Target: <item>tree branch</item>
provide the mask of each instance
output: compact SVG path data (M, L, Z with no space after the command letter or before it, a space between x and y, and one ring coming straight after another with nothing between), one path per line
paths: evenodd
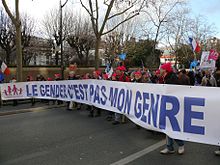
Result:
M90 13L89 9L83 4L82 0L80 0L80 2L82 6L87 12L92 18L92 13Z
M104 34L102 34L107 21L112 8L115 1L116 0L111 0L111 1L108 7L105 15L104 20L101 27L99 32L101 36L102 35Z
M140 14L138 13L135 14L127 18L121 22L113 28L110 30L103 33L101 34L103 35L107 34L113 31L119 26L129 20L133 18L138 15Z
M68 1L69 0L65 0L67 1L62 5L61 6L62 9L66 4Z
M5 0L2 0L2 3L7 13L11 19L14 24L16 24L16 19L11 12ZM16 0L16 2L17 2L17 1Z
M132 4L130 7L121 12L115 14L109 17L108 20L112 19L113 18L123 14L129 10L134 6Z

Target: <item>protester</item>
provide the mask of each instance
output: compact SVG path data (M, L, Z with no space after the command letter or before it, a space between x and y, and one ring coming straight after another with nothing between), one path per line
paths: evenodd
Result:
M112 120L114 117L114 112L110 111L108 111L108 114L106 118L107 121L112 121ZM117 76L116 73L113 73L110 78L111 81L116 81L117 80L116 77Z
M63 79L61 79L61 74L57 73L55 74L54 75L54 79L55 81L59 81ZM58 105L63 104L63 101L59 100L57 100L57 106ZM56 101L54 101L54 105L55 103Z
M101 109L94 106L90 106L90 110L89 117L97 117L101 116ZM93 79L100 80L101 78L101 71L100 70L96 70L94 71L93 72Z
M162 65L161 65L160 69L161 71L161 75L163 75L164 79L164 84L179 84L179 81L177 75L173 72L172 68L171 63L166 63ZM184 152L184 141L177 139L173 139L168 136L166 136L167 141L166 144L166 148L160 151L161 154L171 154L175 152L174 147L174 140L178 145L178 154L183 154Z
M125 74L126 68L125 66L118 66L116 69L116 81L125 82L130 82L130 78ZM111 124L116 125L120 124L120 119L122 123L123 123L127 122L125 120L125 116L122 117L122 115L117 113L115 113L115 118L113 123Z
M68 101L67 104L67 108L65 109L69 110L73 110L71 109L75 108L78 110L81 109L81 104L73 101ZM69 73L68 80L77 80L78 78L75 73L75 71L70 71Z
M193 86L195 85L195 76L193 71L189 71L188 74L187 74L190 80L190 85Z
M179 83L179 85L190 85L190 78L187 76L186 71L185 69L184 69L180 71L178 75Z
M137 71L134 73L134 77L133 82L136 83L142 83L142 75L141 71ZM135 124L137 129L140 129L141 127L142 126L138 126L140 125Z
M55 101L51 99L48 99L45 101L49 106L50 102L51 101ZM47 81L53 81L53 80L50 76L49 78L48 76Z

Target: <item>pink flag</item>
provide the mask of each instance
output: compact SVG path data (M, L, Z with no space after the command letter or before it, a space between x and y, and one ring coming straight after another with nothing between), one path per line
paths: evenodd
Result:
M216 61L218 59L219 53L213 49L211 49L210 52L208 59L209 61L211 59Z

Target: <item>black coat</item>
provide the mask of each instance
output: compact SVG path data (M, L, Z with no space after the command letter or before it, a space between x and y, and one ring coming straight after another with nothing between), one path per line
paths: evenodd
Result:
M176 73L172 72L169 72L169 74L168 72L164 78L164 84L179 84L178 78Z

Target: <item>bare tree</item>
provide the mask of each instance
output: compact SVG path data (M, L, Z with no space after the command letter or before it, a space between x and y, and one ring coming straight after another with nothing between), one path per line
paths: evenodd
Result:
M7 64L11 64L10 56L13 51L14 51L15 47L15 30L13 25L10 19L2 9L0 12L0 45L2 49L6 52L6 56L5 57L1 57L4 58L1 60L5 60Z
M199 15L197 16L196 17L191 19L191 25L189 33L188 31L188 36L192 36L196 38L195 39L199 41L202 46L204 46L204 49L206 49L205 47L208 39L209 39L215 35L216 33L216 28L214 24L212 24L208 23L206 18L204 17L206 16Z
M123 24L117 28L113 31L109 33L104 37L105 45L105 57L107 61L111 62L116 56L117 55L121 53L127 53L127 49L128 43L131 38L135 38L136 26L136 20L135 18L133 19L128 21ZM108 29L115 26L115 21L111 22L110 21L107 25L107 29ZM119 19L123 20L123 14ZM118 20L116 23L116 25L118 21L119 22Z
M46 14L44 19L42 23L43 27L44 27L44 31L48 39L52 41L51 43L56 50L56 56L55 60L56 65L59 65L59 53L58 55L59 50L56 48L59 48L61 45L61 41L65 41L68 35L71 31L71 26L73 21L74 23L74 17L70 11L65 11L63 15L62 24L63 29L62 30L63 34L62 35L62 40L60 38L61 35L59 34L61 33L60 28L60 10L54 9L50 11ZM56 42L53 42L54 41Z
M22 55L21 38L21 24L19 10L19 0L15 0L15 15L13 15L6 2L6 0L2 0L2 3L7 13L12 21L13 25L14 24L16 31L16 53L17 61L16 59L17 63L17 79L18 81L22 81L23 80L22 67Z
M14 64L12 63L16 61L15 60L11 61L12 58L13 60L12 54L16 49L15 43L16 39L16 34L15 29L10 18L6 15L6 13L1 10L0 15L0 25L1 23L0 30L0 45L3 50L5 50L6 54L6 58L5 56L6 62L8 64ZM21 16L22 27L21 28L21 41L23 56L23 64L27 64L27 59L31 58L31 56L28 52L28 54L24 53L25 48L26 48L29 46L32 35L33 37L34 31L34 20L26 14L25 14Z
M175 66L177 63L177 59L183 58L184 57L179 57L182 56L184 56L187 52L185 54L175 53L179 50L180 46L183 52L185 47L186 48L188 47L182 45L188 42L188 33L190 30L190 25L191 19L189 16L190 10L184 6L179 6L181 7L177 9L170 18L169 23L165 28L166 30L166 37L165 35L166 40L165 40L169 45L171 49L174 53L172 53L176 56L175 58ZM178 54L180 56L178 57L177 57Z
M99 54L99 49L101 41L101 37L113 31L122 24L138 15L144 3L144 0L128 0L130 1L124 0L102 0L102 2L99 1L101 0L87 0L88 3L84 2L86 1L80 0L82 7L86 10L89 15L91 20L94 33L96 38L95 47L95 68L98 69L100 61ZM106 30L106 26L107 22L113 19L115 19L125 13L127 14L125 18L120 22L116 25L110 29Z
M22 25L21 36L22 47L23 55L23 63L24 65L28 65L30 61L33 57L33 52L27 51L28 46L29 47L31 40L31 39L34 35L35 30L35 26L34 19L29 16L26 14L22 15L21 18Z
M91 23L86 17L84 20L80 14L75 22L73 22L72 28L72 32L68 35L67 40L68 44L76 51L77 55L80 60L80 65L85 65L87 66L88 64L90 52L91 49L94 48L94 41L95 37L92 28Z
M169 24L170 17L172 16L174 10L177 6L182 4L185 1L183 0L148 0L147 2L148 9L143 13L146 13L148 20L146 23L147 23L147 30L144 30L148 32L148 34L147 35L154 40L154 43L153 48L151 53L152 57L152 60L155 66L158 62L156 61L159 61L159 57L155 57L155 53L156 47L160 38L162 38L165 33L165 31L164 27ZM149 33L150 30L153 33ZM153 26L148 26L151 25Z

